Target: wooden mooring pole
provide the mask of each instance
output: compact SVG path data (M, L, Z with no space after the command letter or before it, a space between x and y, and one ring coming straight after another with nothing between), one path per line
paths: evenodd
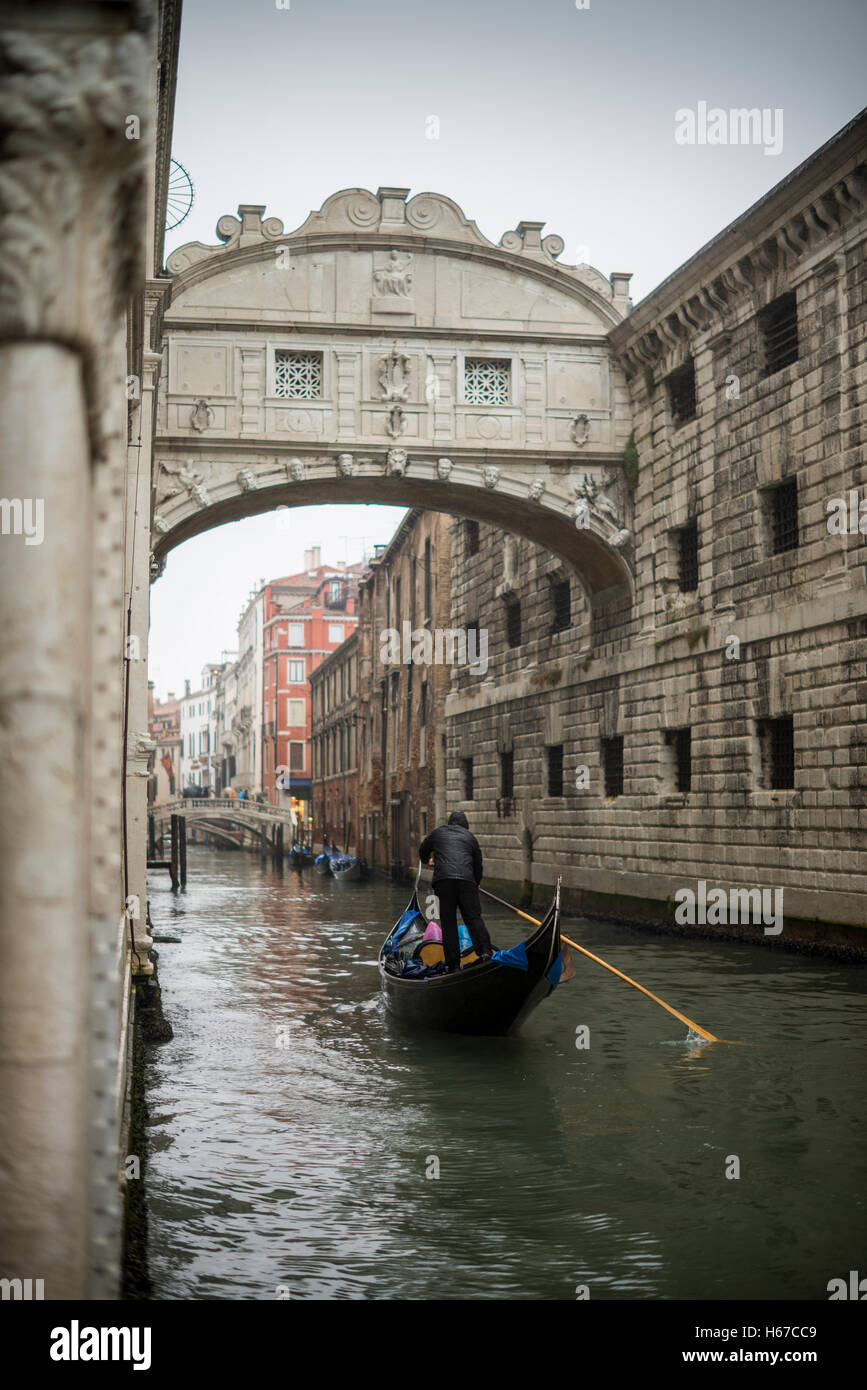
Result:
M171 843L170 860L170 867L171 881L173 890L177 890L179 883L179 823L180 816L172 812L170 820Z
M180 881L181 887L185 888L187 880L187 851L186 828L186 817L178 815L178 822L179 858Z

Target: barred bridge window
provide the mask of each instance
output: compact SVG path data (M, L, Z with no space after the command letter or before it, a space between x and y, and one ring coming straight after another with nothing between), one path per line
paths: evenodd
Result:
M509 404L510 360L466 358L465 363L465 401L471 404Z
M464 523L467 552L470 556L477 554L479 550L480 542L479 524L477 521L469 520Z
M767 376L798 360L799 350L796 294L792 291L777 298L757 315L762 341L764 361L764 375Z
M522 641L521 616L521 606L519 601L509 601L505 604L506 622L506 632L509 648L515 648L520 646Z
M300 399L319 399L322 395L322 354L302 354L289 351L278 350L275 354L275 375L274 394L278 397Z

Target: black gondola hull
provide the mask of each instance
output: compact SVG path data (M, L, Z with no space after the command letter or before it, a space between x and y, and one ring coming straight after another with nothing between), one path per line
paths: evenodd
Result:
M554 903L540 926L525 942L527 970L494 961L468 965L458 972L421 979L407 979L386 969L386 947L380 954L379 965L383 992L391 1015L401 1023L427 1030L474 1035L505 1035L516 1031L533 1010L553 991L557 976L554 966L560 955L559 915L559 887ZM419 903L414 893L410 907Z

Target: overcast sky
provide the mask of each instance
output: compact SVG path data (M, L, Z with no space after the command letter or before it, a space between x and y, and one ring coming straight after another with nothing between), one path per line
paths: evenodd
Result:
M448 194L494 243L521 220L542 220L566 242L561 262L588 261L602 272L631 271L636 302L852 118L863 105L867 20L866 0L591 0L586 10L569 0L292 0L184 0L173 152L193 176L196 200L188 219L167 238L167 252L190 240L214 244L216 220L242 203L261 203L291 231L338 188L393 185ZM238 613L253 583L301 567L303 546L320 542L324 561L359 558L357 540L387 541L400 514L393 509L323 508L293 513L298 527L279 532L274 517L257 517L192 540L169 556L166 572L152 590L151 672L161 696L233 646ZM721 108L754 107L782 112L782 149L771 155L760 145L682 145L675 140L675 112L700 104Z

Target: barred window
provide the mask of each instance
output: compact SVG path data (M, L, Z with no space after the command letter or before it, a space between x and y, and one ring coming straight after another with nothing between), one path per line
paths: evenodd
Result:
M796 294L792 291L777 298L757 315L762 341L764 361L764 375L767 376L798 360L799 350Z
M551 595L553 611L552 624L552 633L554 633L568 629L571 623L571 588L569 579L553 582Z
M562 797L564 793L563 782L563 745L547 747L547 794L551 797Z
M691 788L691 729L687 727L665 732L666 745L670 748L672 756L672 779L674 788L679 792L689 792Z
M500 753L501 797L511 799L514 795L514 751Z
M322 354L303 354L290 351L278 350L275 354L275 372L274 393L277 397L312 400L322 398Z
M471 404L509 404L510 360L466 358L465 363L465 400Z
M699 550L697 521L693 520L677 532L678 550L678 578L680 592L693 592L697 590L699 574L698 560Z
M479 549L479 522L472 520L468 520L464 523L467 551L468 555L472 556L478 553Z
M798 548L799 544L799 529L797 479L793 477L786 480L766 493L767 518L772 554L779 554Z
M623 792L624 779L623 768L623 736L614 736L601 739L602 760L604 780L604 794L606 798L621 796Z
M461 764L463 787L463 799L469 801L474 800L473 765L473 758L470 757L461 759Z
M762 784L766 789L793 789L795 785L795 762L793 717L785 717L758 721L758 732L761 756Z
M510 648L520 647L522 641L521 618L521 606L519 601L513 600L505 603L507 641Z
M674 370L666 379L671 413L675 425L683 423L694 418L696 414L696 394L695 369L693 360L689 359L682 366Z

